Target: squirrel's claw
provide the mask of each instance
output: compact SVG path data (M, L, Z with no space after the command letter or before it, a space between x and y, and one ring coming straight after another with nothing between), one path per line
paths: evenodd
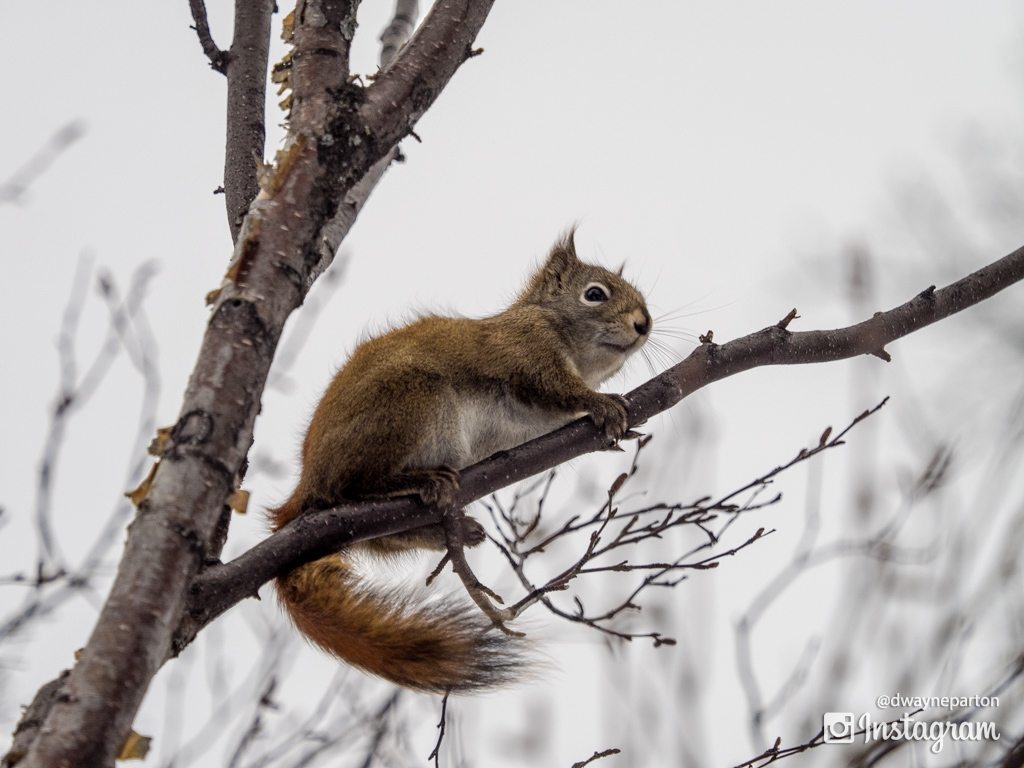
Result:
M605 432L606 436L615 441L620 440L629 429L627 408L629 402L621 395L594 393L594 398L587 410L592 421Z

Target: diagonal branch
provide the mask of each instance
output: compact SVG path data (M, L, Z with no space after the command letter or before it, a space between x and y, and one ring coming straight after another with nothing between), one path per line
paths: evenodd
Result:
M31 186L52 164L64 152L74 143L84 136L86 129L85 124L78 120L73 120L63 126L47 139L44 145L31 156L24 165L5 181L0 182L0 205L12 203L23 203Z
M366 91L366 101L359 112L377 140L391 145L410 134L414 125L430 106L452 73L473 54L472 44L493 4L493 0L462 0L462 2L436 2L424 21L390 64Z
M938 291L931 287L906 303L854 326L826 331L790 332L782 322L723 345L704 343L680 363L628 394L630 425L636 425L669 408L693 392L717 380L763 365L820 363L879 352L888 343L967 308L1024 279L1024 247ZM440 512L407 499L356 503L304 514L233 561L207 569L192 585L185 617L175 636L175 651L185 647L202 627L240 600L255 595L261 584L307 561L324 556L351 542L392 534L442 520ZM501 488L551 468L572 458L608 447L604 433L584 418L559 430L485 460L463 471L455 506L464 506Z
M203 51L209 61L211 68L222 74L227 74L230 55L227 51L220 49L213 40L209 25L207 11L204 0L189 0L190 8L194 23L193 28L196 32Z
M188 587L204 562L218 556L229 513L225 503L237 484L249 447L262 392L283 325L326 265L318 257L323 231L347 193L412 127L455 73L494 0L461 0L436 3L416 34L422 43L401 49L402 75L421 85L404 95L392 89L393 100L368 99L366 90L347 83L349 42L357 3L338 0L306 0L296 21L293 82L295 104L286 145L243 224L228 275L213 299L211 316L184 396L179 418L162 449L161 459L145 488L138 495L139 513L132 523L114 584L85 648L31 748L19 764L23 768L65 765L111 765L151 680L171 649L171 638L185 604Z

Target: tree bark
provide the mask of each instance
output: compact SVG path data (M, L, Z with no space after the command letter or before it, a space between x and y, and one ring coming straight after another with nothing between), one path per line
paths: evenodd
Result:
M235 0L234 30L227 71L226 143L224 177L225 203L232 240L236 241L247 209L259 192L258 169L264 157L266 89L272 16L275 5L274 0Z
M319 255L324 226L331 220L345 194L413 127L467 56L494 0L438 1L389 70L367 89L347 84L348 50L357 2L305 0L296 12L295 72L291 73L295 102L287 145L239 233L231 268L213 303L212 313L175 427L132 524L114 584L87 644L20 767L111 766L153 675L167 656L189 585L205 559L217 556L228 514L225 502L235 486L252 439L252 430L269 367L284 323L325 265Z

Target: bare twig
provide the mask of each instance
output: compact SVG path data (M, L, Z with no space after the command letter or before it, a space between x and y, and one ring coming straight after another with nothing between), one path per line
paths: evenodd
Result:
M306 746L294 759L280 764L284 768L304 768L315 763L319 756L337 751L341 745L352 742L369 734L369 748L365 757L371 764L382 744L397 710L397 704L402 698L400 689L389 692L381 705L373 711L357 711L353 709L332 723L320 728L304 727L291 738L292 746ZM261 768L274 764L273 755L264 754L248 768ZM325 696L321 703L323 710L338 698L336 690L333 697Z
M795 458L716 500L705 498L689 504L655 504L630 512L620 512L616 505L616 496L637 470L641 452L650 438L639 441L630 469L613 482L602 510L590 517L573 516L551 534L544 535L538 543L528 547L528 537L537 527L539 518L520 520L515 514L518 495L507 512L494 500L501 518L491 509L501 541L494 541L528 592L527 596L508 610L515 616L533 602L540 601L554 615L622 640L649 639L657 646L674 644L675 640L655 632L633 632L614 627L614 623L622 614L642 609L638 599L651 588L675 588L689 571L712 569L772 532L761 528L737 546L717 551L725 532L739 516L775 503L782 497L778 495L767 501L758 501L760 492L767 488L780 473L826 450L840 446L851 429L883 406L884 402L860 414L844 429L830 439L833 429L827 428L813 448L800 450ZM577 577L610 572L645 574L627 596L598 613L588 613L579 597L574 597L575 611L559 608L548 595L553 592L563 590ZM584 552L573 564L539 587L526 574L527 559L559 540L594 527ZM696 528L706 535L706 542L667 562L623 559L641 543L661 539L667 532L685 526ZM710 525L722 515L726 521L713 532ZM735 504L732 500L743 494L749 496L743 504ZM713 553L700 557L696 555L708 550ZM616 557L612 562L606 562L609 555Z
M263 697L271 694L281 659L286 649L287 628L277 627L262 638L260 652L246 678L234 687L217 691L213 697L213 711L224 712L244 711L243 706L252 701L258 702L257 707L263 706ZM174 751L160 768L171 768L178 765L192 765L212 747L223 733L225 724L217 717L206 721L200 729Z
M265 138L265 102L272 15L275 9L275 0L236 0L234 10L234 28L230 50L222 50L213 41L204 0L189 0L197 36L213 70L225 75L227 79L225 160L222 190L225 195L225 204L232 241L237 240L243 218L259 191L258 172L264 156Z
M492 601L503 602L501 597L481 582L475 575L465 558L462 518L464 514L460 508L456 507L445 510L442 521L445 530L447 550L439 568L447 562L451 563L453 570L459 577L471 598L499 630L510 636L523 636L523 634L509 629L505 622L512 620L517 615L512 611L497 608ZM436 568L431 579L439 572Z
M401 688L396 688L392 694L374 717L375 727L362 764L362 768L370 768L378 757L379 750L393 718L390 717L402 693Z
M85 124L77 120L68 123L56 131L38 151L17 171L5 182L0 185L0 204L24 202L26 194L33 183L48 169L55 159L85 134Z
M438 735L437 740L431 752L428 756L427 760L433 760L435 768L439 768L440 762L440 751L443 741L446 729L447 709L450 691L446 691L441 700L441 711L440 718L437 724Z
M773 745L757 756L735 766L733 768L761 768L784 758L816 748L825 743L823 728L811 739L794 747L781 748L782 738L777 738ZM865 768L876 765L883 756L910 743L907 739L875 742L862 754L847 764L858 768ZM998 698L1013 684L1019 682L1024 676L1024 653L1011 661L999 680L984 693L985 698ZM972 720L983 709L978 706L965 708L951 715L947 715L944 719L952 723L962 723ZM922 713L923 709L919 708L886 722L889 726L906 718L912 718ZM867 733L869 728L875 728L882 723L873 723L869 727L854 731L852 735L854 739ZM1013 753L1012 747L1008 755Z
M619 754L622 751L617 748L611 748L601 751L595 751L594 754L585 760L574 763L571 768L583 768L603 758Z
M849 540L843 539L826 544L814 546L813 540L806 542L789 563L775 574L754 597L736 625L736 655L740 681L747 699L752 733L756 739L763 741L764 720L772 709L784 703L787 692L791 692L806 674L804 663L808 656L804 655L791 677L780 689L776 698L777 704L763 703L753 661L751 640L754 630L761 619L770 612L774 604L800 576L817 567L843 557L861 557L880 561L907 564L924 564L934 554L930 549L908 550L898 547L892 540L911 510L899 509L890 520L869 535ZM813 651L816 644L812 644L809 650Z
M231 57L228 52L219 48L214 41L209 26L208 18L204 0L189 0L190 8L194 23L193 28L196 32L203 51L209 61L211 68L222 74L227 74Z
M72 568L60 551L52 521L52 498L70 418L89 402L102 385L116 356L124 349L146 383L139 430L147 436L152 430L152 414L159 388L153 355L154 344L145 332L143 303L156 266L151 262L141 265L134 275L127 294L123 300L117 294L116 284L109 275L101 274L96 282L110 314L106 337L95 355L80 376L75 346L75 338L92 272L91 257L82 255L76 269L72 290L63 315L58 342L60 381L39 464L35 508L35 517L40 551L33 575L18 573L5 577L8 583L30 584L37 587L67 578L67 586L74 588L84 586L99 564L99 559L89 555L78 567ZM44 614L69 593L65 589L45 596L37 592L15 614L0 621L0 640L18 630L28 618ZM117 535L107 525L96 540L109 544ZM129 473L128 482L138 475L135 457ZM118 529L123 521L118 516Z
M322 722L326 717L333 703L339 699L339 693L345 677L344 670L338 670L326 686L311 713L298 724L292 732L272 746L264 747L258 759L249 764L249 768L262 768L281 763L287 755L305 742L312 739L323 730ZM316 739L322 743L323 739Z
M291 370L306 344L318 320L342 284L347 266L350 260L350 255L342 252L336 259L331 269L325 272L323 276L310 291L302 308L289 328L276 353L273 365L268 377L267 388L287 392L292 388L293 382L289 375Z
M237 768L244 754L253 744L263 729L263 718L264 710L273 707L273 698L277 685L277 676L271 675L268 679L247 727L232 752L227 768Z
M781 737L776 738L774 744L759 755L733 767L736 768L761 768L784 758L810 750L825 744L823 728L810 740L795 746L783 748ZM887 722L891 724L896 723L904 717L912 717L920 713L920 708L900 717ZM866 728L852 733L854 738L866 734Z

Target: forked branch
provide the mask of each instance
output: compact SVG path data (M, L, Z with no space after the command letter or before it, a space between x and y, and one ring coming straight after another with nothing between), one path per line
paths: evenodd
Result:
M225 282L211 296L212 312L176 423L144 493L138 495L139 514L130 526L118 573L94 629L57 701L50 708L38 736L20 762L27 768L70 764L111 765L155 672L172 652L172 635L186 605L189 587L204 562L219 555L226 523L226 501L235 489L251 444L255 417L284 323L329 262L309 256L320 252L326 228L347 194L431 106L466 56L494 0L450 0L435 3L414 38L400 51L394 65L366 90L347 83L347 39L358 2L305 1L295 27L295 60L307 63L298 84L305 104L293 111L286 145L244 220Z

